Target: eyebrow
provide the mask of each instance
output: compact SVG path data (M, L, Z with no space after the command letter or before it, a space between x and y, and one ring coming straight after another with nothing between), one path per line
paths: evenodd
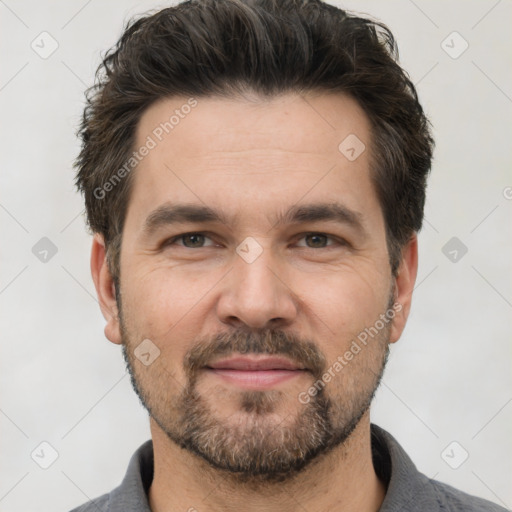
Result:
M176 204L167 202L161 205L151 212L146 219L143 228L143 233L150 234L163 226L179 223L196 223L211 222L226 223L225 217L220 213L206 206L187 204Z
M318 203L320 204L295 205L290 208L283 214L279 215L273 227L289 224L295 224L320 221L332 221L351 226L364 233L362 218L361 214L339 203Z
M317 203L319 204L294 205L285 212L277 216L270 229L287 224L298 224L321 221L331 221L347 225L365 234L361 213L354 211L339 203ZM149 235L161 227L181 223L218 223L230 225L227 216L222 212L203 205L187 204L179 204L167 202L159 206L148 215L144 223L143 233Z

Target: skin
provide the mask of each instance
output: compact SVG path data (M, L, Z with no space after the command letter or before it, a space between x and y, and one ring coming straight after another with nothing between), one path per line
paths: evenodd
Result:
M198 105L141 161L136 170L123 235L120 266L125 341L132 351L143 339L151 339L162 353L150 367L133 360L139 382L152 393L155 407L176 397L187 382L182 360L196 341L243 327L249 329L278 328L312 341L329 366L348 350L352 341L387 310L391 290L401 307L385 332L356 355L324 388L327 396L342 404L373 384L375 373L381 370L383 348L399 339L408 317L417 268L417 241L415 235L403 249L398 276L391 275L382 213L370 176L371 140L369 119L355 101L341 94L312 93L302 96L287 94L270 100L253 97L236 99L198 98ZM279 484L255 485L238 481L173 442L152 417L150 423L155 455L155 476L148 494L153 512L196 509L200 511L295 511L300 503L307 511L378 511L386 490L375 474L371 460L370 421L368 410L346 442L320 457L293 478ZM104 242L98 233L93 240L91 269L103 315L106 319L105 336L115 344L124 342L112 278L106 262ZM203 373L196 386L217 418L227 426L249 426L253 413L240 410L240 388ZM225 213L226 223L205 222L163 226L150 234L143 232L146 219L155 208L169 201L209 206ZM281 392L277 407L261 421L268 431L292 425L303 406L296 397L314 383L313 375L307 373L274 386ZM361 229L342 222L326 221L276 225L277 218L291 206L338 202L359 215ZM149 134L189 99L175 97L155 103L142 116L137 131L137 147L143 144ZM368 148L353 163L340 153L337 146L350 134L355 134ZM253 237L263 249L260 256L249 265L234 250L247 237ZM164 240L189 232L207 233L206 247L186 248L181 240L163 247ZM309 247L305 235L311 232L330 235L327 247Z

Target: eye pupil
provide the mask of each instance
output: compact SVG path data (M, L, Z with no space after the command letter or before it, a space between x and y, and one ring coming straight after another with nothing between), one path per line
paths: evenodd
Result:
M308 243L308 246L316 248L321 247L325 247L327 242L327 238L325 235L317 234L313 234L311 235L307 235L305 239L312 243Z
M184 235L183 238L183 242L185 246L190 247L199 247L203 245L204 243L204 235L198 234L191 234L189 235Z

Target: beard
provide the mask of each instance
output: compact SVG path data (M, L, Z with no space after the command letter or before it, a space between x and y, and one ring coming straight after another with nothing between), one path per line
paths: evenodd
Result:
M297 395L322 380L322 376L329 368L325 358L314 342L283 331L267 329L253 330L241 328L205 339L197 340L184 357L183 368L186 378L183 386L166 366L165 357L159 357L149 366L145 367L133 356L140 339L128 332L123 316L119 297L119 317L123 342L123 353L134 390L151 417L172 442L207 462L209 466L221 471L238 483L249 483L253 485L276 483L291 479L320 457L345 444L368 410L383 375L389 352L389 338L391 324L387 324L362 350L333 377L331 385L317 386L317 393L305 404ZM234 390L219 385L205 388L202 378L205 366L219 356L228 356L235 353L278 355L288 357L310 371L311 381L306 387L293 392L274 389L261 391L253 390ZM163 356L165 352L165 344L159 343ZM226 418L227 403L232 411Z

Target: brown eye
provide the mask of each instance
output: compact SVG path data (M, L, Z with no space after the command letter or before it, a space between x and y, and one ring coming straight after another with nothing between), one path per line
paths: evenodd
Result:
M309 233L303 234L296 245L297 246L303 248L320 249L327 248L343 247L351 245L343 239L336 236L331 235L319 232L313 232Z
M321 234L310 234L305 236L306 243L308 247L315 248L322 248L326 246L327 246L329 238L328 236Z
M202 233L186 233L174 237L165 242L164 246L179 246L189 248L201 248L215 245L212 239Z
M187 234L180 237L185 247L194 248L203 247L205 242L206 237L201 234L193 233L191 234Z

